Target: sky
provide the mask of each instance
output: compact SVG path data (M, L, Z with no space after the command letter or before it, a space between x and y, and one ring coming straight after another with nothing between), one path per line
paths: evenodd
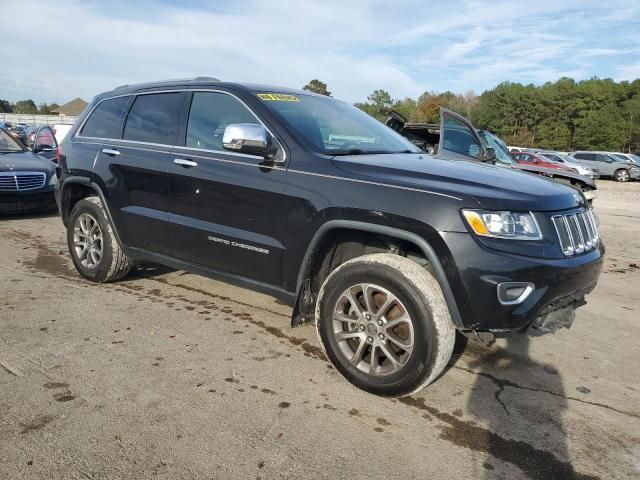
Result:
M31 97L33 101L62 104L78 96L87 99L119 85L162 79L213 76L225 81L261 83L300 88L313 78L323 80L334 97L350 102L362 101L377 88L387 90L393 98L416 97L426 91L465 93L472 90L478 94L504 81L539 84L566 76L579 80L595 76L620 80L640 79L640 1L636 0L494 0L384 0L178 1L154 0L128 1L64 0L48 1L20 0L20 15L4 15L0 23L0 99L15 101ZM18 4L11 0L0 0L0 12L11 12Z

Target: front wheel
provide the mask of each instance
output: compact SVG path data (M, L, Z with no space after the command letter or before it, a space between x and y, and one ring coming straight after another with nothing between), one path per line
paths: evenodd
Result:
M615 171L615 177L616 181L621 182L628 182L630 177L629 172L628 170L624 169L620 169Z
M371 393L391 397L400 397L412 394L433 382L444 369L451 356L455 340L455 329L438 282L429 271L412 261L393 254L372 254L356 258L341 265L328 276L319 293L316 308L316 321L318 336L329 360L344 377L356 386Z

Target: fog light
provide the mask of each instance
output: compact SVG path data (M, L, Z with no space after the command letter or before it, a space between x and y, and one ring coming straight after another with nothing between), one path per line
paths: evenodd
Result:
M497 295L499 302L503 305L516 305L524 302L529 295L534 290L535 286L533 283L521 282L502 282L497 285Z

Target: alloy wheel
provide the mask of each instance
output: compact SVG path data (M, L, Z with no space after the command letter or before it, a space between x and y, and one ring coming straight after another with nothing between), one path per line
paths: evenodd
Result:
M96 218L92 215L88 213L82 213L76 220L74 225L73 242L73 247L74 253L78 261L85 267L89 269L95 268L99 265L103 255L103 233Z
M397 372L404 367L412 353L414 345L414 333L413 322L406 308L396 295L384 288L373 284L364 283L353 286L343 291L335 305L332 318L333 334L341 352L350 363L364 373L375 376L389 375Z
M620 170L617 175L617 180L620 182L624 182L628 181L629 177L629 173L628 171L623 169L624 170Z

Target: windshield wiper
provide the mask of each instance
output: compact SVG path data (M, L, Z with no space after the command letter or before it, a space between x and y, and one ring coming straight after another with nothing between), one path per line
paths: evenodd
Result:
M351 148L353 149L342 150L338 150L334 151L326 152L326 154L337 156L359 155L366 153L361 149L357 148ZM368 153L370 152L365 152Z

